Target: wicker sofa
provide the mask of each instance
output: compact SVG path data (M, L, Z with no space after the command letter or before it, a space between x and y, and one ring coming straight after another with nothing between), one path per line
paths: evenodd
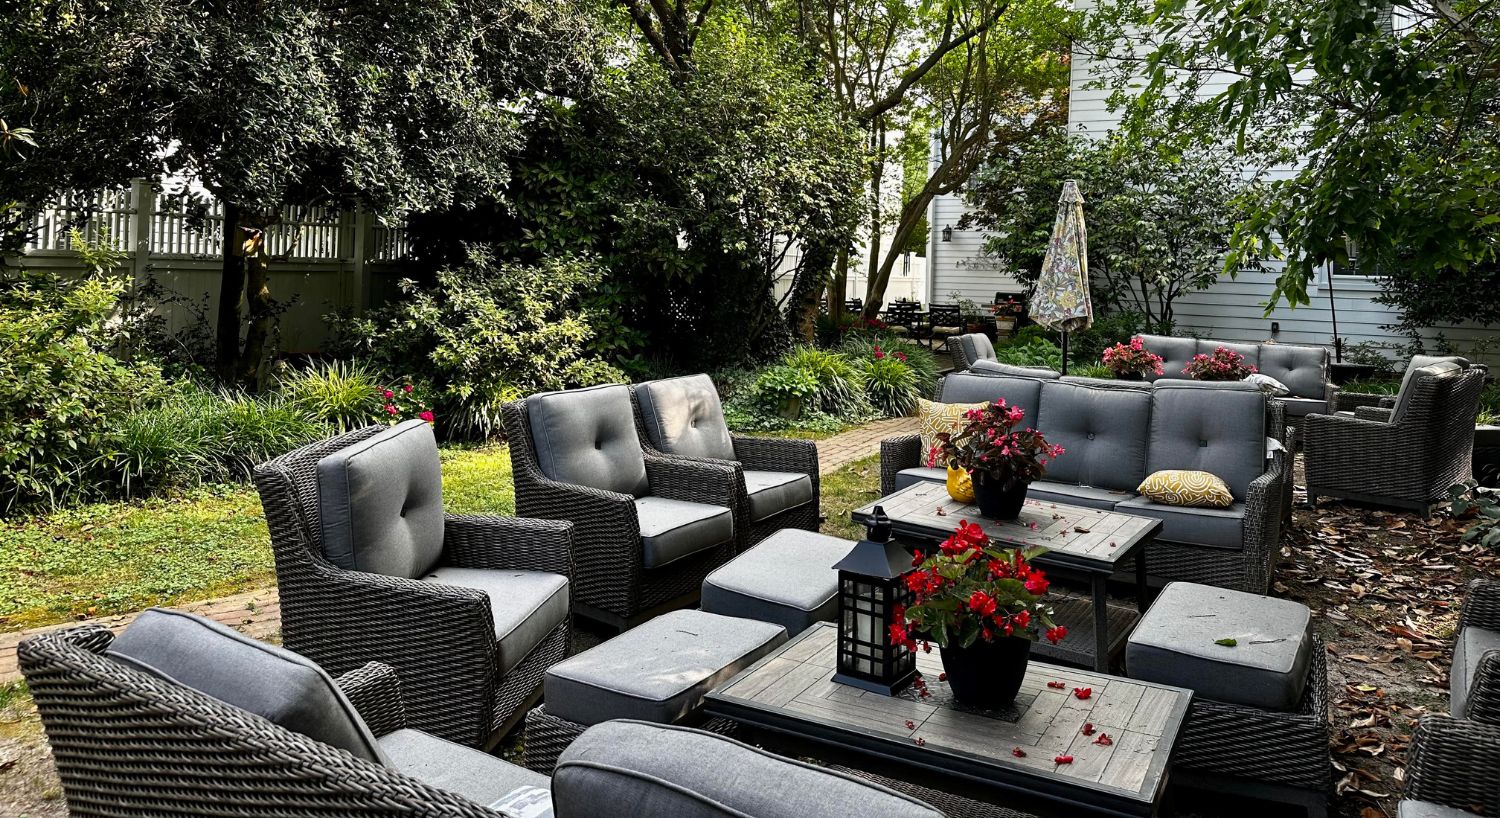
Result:
M511 818L545 809L557 818L634 818L641 815L731 814L751 818L833 818L850 814L878 818L943 818L936 807L854 776L791 761L710 733L618 720L589 729L563 755L551 778L407 727L407 700L394 671L374 662L334 681L314 664L288 651L258 643L208 620L160 610L145 613L118 638L99 625L52 632L21 642L18 658L47 732L70 813L78 817L193 816L204 818L309 818L347 816L431 818ZM993 816L1017 816L997 807Z
M1279 539L1288 469L1284 449L1271 443L1285 434L1280 405L1250 385L1165 382L1154 386L1077 378L956 373L946 376L937 387L936 400L955 404L1003 399L1016 406L1067 453L1049 465L1048 479L1031 484L1029 498L1112 510L1161 519L1165 527L1147 552L1148 571L1157 578L1186 580L1259 593L1267 592ZM1136 495L1134 490L1149 473L1164 469L1207 469L1226 480L1236 501L1229 509L1200 509L1161 505ZM919 436L909 435L883 440L881 450L882 494L888 494L920 480L943 481L944 470L924 466Z
M412 698L409 715L413 724L445 739L473 746L489 746L518 721L539 695L545 670L568 654L570 638L569 582L573 572L572 525L561 521L443 513L439 454L429 424L413 420L395 427L371 426L302 447L256 467L254 478L269 526L277 573L284 644L335 674L352 672L372 661L395 667Z
M1329 377L1330 356L1327 348L1273 343L1242 343L1180 337L1143 334L1138 336L1149 351L1163 357L1163 375L1147 374L1147 380L1183 380L1189 377L1182 371L1196 354L1213 354L1221 346L1240 354L1261 373L1276 379L1288 388L1289 394L1277 398L1284 404L1288 419L1299 418L1308 414L1328 412L1336 390Z

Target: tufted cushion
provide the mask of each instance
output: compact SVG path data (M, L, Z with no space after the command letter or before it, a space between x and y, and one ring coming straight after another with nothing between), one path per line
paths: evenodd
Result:
M561 754L552 782L557 814L603 818L835 818L942 818L943 813L917 800L862 780L776 755L724 737L702 731L623 720L590 727Z
M1132 492L1145 475L1147 432L1151 419L1151 392L1145 390L1090 387L1058 381L1046 381L1041 384L1040 410L1034 426L1052 443L1063 446L1065 453L1047 465L1047 479L1054 481Z
M653 446L663 452L687 457L719 459L732 461L737 459L716 388L708 375L701 374L644 383L636 387L636 394L647 435Z
M153 608L142 613L111 644L106 653L125 664L166 679L262 717L289 730L297 732L371 762L385 764L389 761L348 699L321 667L298 654L254 640L214 621L177 611Z
M972 333L958 336L947 343L960 343L968 361L994 361L996 357L993 345L988 337L981 333Z
M1278 344L1266 344L1261 347L1259 368L1260 372L1282 382L1290 391L1290 397L1320 400L1325 400L1327 396L1329 354L1326 348Z
M635 499L635 504L644 551L643 560L646 568L658 568L680 559L722 544L734 536L732 512L726 507L648 496Z
M1243 549L1243 529L1246 506L1239 502L1225 508L1193 508L1156 503L1146 496L1138 496L1120 502L1113 508L1116 512L1160 520L1164 525L1155 538L1160 541L1237 551Z
M323 555L332 563L345 569L413 579L437 563L442 554L444 521L439 454L430 424L412 419L322 458L317 465Z
M1160 388L1153 391L1149 443L1146 470L1152 472L1173 469L1208 471L1220 477L1237 500L1244 500L1251 482L1265 472L1265 429L1266 397L1257 387L1241 382L1234 388Z
M550 782L546 776L512 764L476 749L455 744L414 729L400 729L380 738L378 743L391 759L390 768L435 787L500 811L501 815L543 818L553 813L521 811L520 804L533 802L550 806Z
M1163 374L1146 373L1145 378L1149 381L1160 379L1178 379L1187 377L1181 371L1198 351L1198 339L1144 334L1139 336L1147 350L1163 358Z
M566 621L569 610L568 578L558 574L535 571L469 569L456 567L440 567L425 576L425 581L480 590L488 596L500 657L500 672L505 673L513 668L538 645L559 625Z
M952 373L943 378L938 387L938 400L945 403L988 403L1003 398L1009 405L1021 407L1028 421L1037 417L1042 381L1035 378L983 375L968 373Z
M643 452L639 441L628 387L621 385L606 385L582 389L538 394L527 399L526 405L539 466L545 475L555 481L636 496L648 494L649 488Z
M1185 470L1164 470L1151 473L1138 487L1139 494L1156 503L1184 507L1215 508L1227 508L1233 504L1233 496L1222 479L1209 472Z

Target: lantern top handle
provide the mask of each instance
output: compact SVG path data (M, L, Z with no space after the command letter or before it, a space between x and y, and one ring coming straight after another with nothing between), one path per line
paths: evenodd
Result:
M882 506L877 505L874 509L870 519L866 526L866 540L879 543L886 543L891 539L892 531L891 521L884 511Z

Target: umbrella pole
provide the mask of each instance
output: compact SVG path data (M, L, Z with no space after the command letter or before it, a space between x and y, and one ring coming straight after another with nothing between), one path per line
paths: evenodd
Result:
M1061 371L1061 375L1067 375L1068 371L1068 331L1065 329L1061 331L1061 348L1062 352Z

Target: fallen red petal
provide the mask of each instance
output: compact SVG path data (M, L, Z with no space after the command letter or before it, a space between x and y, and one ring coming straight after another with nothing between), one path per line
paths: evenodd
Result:
M1059 755L1055 757L1054 762L1058 764L1071 764L1074 759L1072 755Z
M1012 755L1019 758L1023 758L1027 755L1023 749L1017 747L1012 750Z
M1112 744L1112 740L1107 733L1100 733L1093 743L1097 745L1108 746Z
M1065 689L1066 687L1065 683L1058 681L1049 681L1047 684L1048 687L1054 689Z
M1074 688L1073 689L1073 694L1077 699L1084 700L1091 698L1092 694L1092 687Z
M1093 735L1094 731L1094 725L1091 723L1085 723L1082 728L1082 734L1086 736Z

